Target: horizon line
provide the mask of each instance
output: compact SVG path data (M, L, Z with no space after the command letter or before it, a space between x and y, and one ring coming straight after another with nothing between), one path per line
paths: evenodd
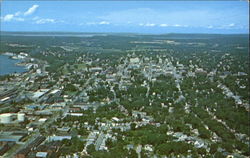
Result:
M196 32L190 33L171 32L161 33L148 33L132 32L89 32L73 31L0 31L0 33L75 33L73 34L77 33L94 34L133 34L150 35L158 35L175 34L200 34L207 35L205 34L216 35L249 35L249 33L205 33L207 32L200 33Z

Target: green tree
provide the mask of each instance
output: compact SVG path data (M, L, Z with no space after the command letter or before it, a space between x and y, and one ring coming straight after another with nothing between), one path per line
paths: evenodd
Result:
M94 144L91 144L87 146L87 153L89 154L93 154L91 153L95 152L95 148Z
M218 146L217 144L212 144L210 147L210 153L213 154L216 152L217 152Z

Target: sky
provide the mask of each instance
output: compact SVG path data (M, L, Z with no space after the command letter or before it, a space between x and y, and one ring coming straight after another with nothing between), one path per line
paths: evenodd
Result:
M249 28L248 1L161 1L78 1L3 1L1 4L1 31L47 31L70 32L115 32L138 33L150 33L154 34L169 33L219 33L223 34L240 33L249 33Z

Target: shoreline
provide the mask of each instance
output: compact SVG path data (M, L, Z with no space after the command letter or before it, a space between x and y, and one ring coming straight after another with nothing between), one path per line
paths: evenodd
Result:
M0 53L0 57L1 55L3 56L8 56L9 61L10 60L14 60L18 62L13 63L14 68L15 66L18 67L23 68L24 71L22 72L10 72L3 74L0 73L0 75L1 77L7 75L21 74L24 73L28 72L29 70L28 66L26 64L28 63L22 63L24 62L19 60L24 60L19 58L14 58L13 59L14 55L3 53L1 54ZM2 70L4 69L3 67Z

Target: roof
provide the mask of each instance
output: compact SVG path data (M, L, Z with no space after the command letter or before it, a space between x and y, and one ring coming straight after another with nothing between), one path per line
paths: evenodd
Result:
M39 92L35 92L33 96L33 98L38 98L45 94L45 92L43 92L37 91Z
M50 141L61 141L65 139L71 140L72 137L70 136L49 136L48 139Z
M112 117L112 118L114 121L118 121L120 120L116 117Z
M45 152L37 152L36 155L36 157L47 157L47 154L49 153Z
M25 107L28 109L34 109L40 107L37 105L29 105Z
M42 122L44 122L48 119L46 118L41 118L37 121Z
M83 116L83 113L67 113L67 115L74 116Z
M33 98L39 98L43 95L49 91L49 89L41 89L38 91L34 92Z
M18 141L22 138L24 137L21 135L0 135L0 141L6 141L11 142L9 141L16 142Z
M60 91L59 89L56 89L52 91L51 94L54 94Z
M135 57L137 58L130 58L130 62L134 63L138 63L140 61L139 58Z

